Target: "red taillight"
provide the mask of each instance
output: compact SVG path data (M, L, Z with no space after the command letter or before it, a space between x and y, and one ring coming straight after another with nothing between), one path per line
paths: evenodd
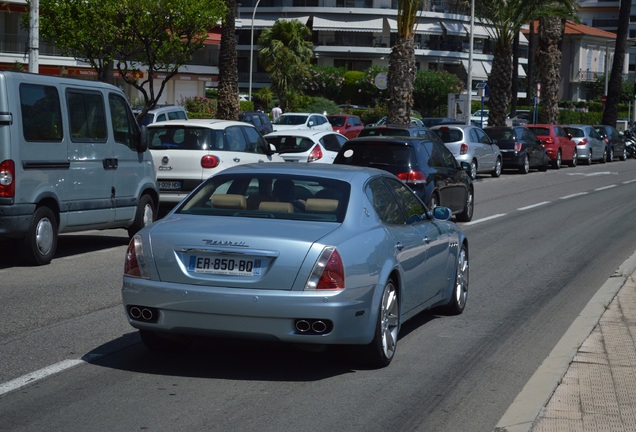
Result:
M548 137L543 140L544 144L546 144L551 145L555 143L554 139L552 137Z
M463 155L468 153L468 148L469 148L467 144L463 143L460 147L460 155Z
M407 171L409 172L404 172L396 174L399 179L408 184L421 184L426 183L426 177L424 173L420 171Z
M321 148L319 145L315 145L310 154L308 157L308 161L306 162L312 162L320 159L324 156L323 155Z
M142 242L140 237L136 235L131 240L128 247L125 258L124 275L148 279L149 277L146 267L143 252Z
M515 142L514 145L514 150L517 151L521 151L522 147L522 143L518 142Z
M0 165L0 197L9 198L13 198L15 195L15 165L13 160L4 160Z
M577 145L580 145L585 146L587 144L588 140L585 138L586 139L582 139Z
M609 139L606 135L606 137L604 137L604 142L605 140L606 144L609 144Z
M213 155L206 155L201 158L201 167L207 169L214 168L218 166L220 162L219 158Z
M345 288L345 274L343 262L336 248L334 247L325 247L316 262L305 287L305 290L336 290Z

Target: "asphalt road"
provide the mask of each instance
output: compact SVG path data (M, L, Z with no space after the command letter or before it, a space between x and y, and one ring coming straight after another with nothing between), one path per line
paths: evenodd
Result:
M377 370L357 369L342 350L311 352L289 346L223 342L201 343L185 354L159 355L146 351L125 319L120 300L121 269L127 241L124 231L104 231L61 236L59 256L46 267L21 267L5 247L0 254L0 431L112 431L116 430L261 431L491 431L520 390L600 286L636 248L636 160L524 174L504 173L500 179L481 177L476 184L476 211L472 223L462 224L470 240L470 293L465 313L454 318L425 312L403 326L395 360L388 368Z

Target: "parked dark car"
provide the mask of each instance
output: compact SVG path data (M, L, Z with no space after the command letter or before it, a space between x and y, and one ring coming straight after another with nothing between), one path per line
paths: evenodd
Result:
M469 168L468 164L460 166L450 151L439 140L431 140L414 137L375 137L354 138L345 143L333 163L358 166L373 167L391 172L404 182L431 208L439 205L450 208L460 223L472 220L474 208L474 191L473 182L465 170Z
M538 169L546 172L551 161L545 149L540 140L534 132L525 126L513 126L511 127L488 127L483 129L486 133L497 145L500 149L503 159L503 169L518 169L520 173L526 174L532 169Z
M422 118L421 120L424 125L424 126L429 127L435 126L441 124L456 124L457 122L456 120L452 118L442 117L434 117L432 118Z
M608 125L593 125L594 128L601 136L608 145L607 162L612 162L616 157L622 161L627 160L627 150L623 138L616 128Z
M358 137L383 136L409 136L418 137L431 140L437 140L441 142L437 134L436 134L426 127L410 125L389 124L387 125L366 127L359 133Z
M239 113L239 120L254 125L257 130L263 135L267 134L273 131L273 127L270 119L268 115L263 112L259 111L248 111Z

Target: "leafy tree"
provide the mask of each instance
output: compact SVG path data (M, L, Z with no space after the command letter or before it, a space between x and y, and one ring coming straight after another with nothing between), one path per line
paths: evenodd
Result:
M432 115L439 106L447 106L448 93L461 93L464 89L464 83L454 74L447 71L425 70L421 70L417 72L414 84L414 107L425 115Z
M180 67L191 61L193 53L202 48L208 29L213 27L225 13L224 0L40 0L40 26L42 38L71 56L90 63L102 80L106 76L104 70L110 62L114 62L122 79L137 89L143 95L144 105L141 115L155 107L168 81L178 73ZM157 73L162 75L160 89L155 93L154 83ZM146 79L137 79L142 68L146 70Z
M40 16L39 29L40 37L48 43L57 47L63 55L72 57L89 64L96 72L99 81L108 82L112 74L112 63L116 50L117 36L120 31L114 18L115 14L115 2L111 1L57 0L40 0L39 5ZM28 29L29 14L24 14L25 24Z
M227 12L222 24L222 32L219 61L218 107L216 115L218 118L230 120L238 120L240 108L239 101L239 87L235 32L235 20L236 0L225 0L226 8Z
M388 86L388 122L399 124L409 124L411 110L413 106L413 85L415 78L416 65L415 58L414 39L415 23L420 4L418 0L398 0L397 11L397 38L391 50L387 82Z
M616 126L618 114L618 104L620 100L622 84L622 74L627 46L627 38L629 30L630 17L631 13L631 0L621 0L620 4L617 33L614 58L609 80L608 85L608 91L606 103L602 121L606 125Z
M288 111L294 95L300 91L308 73L307 65L313 57L313 45L311 41L311 32L307 26L294 18L293 20L277 20L271 29L264 29L259 38L258 43L261 47L258 52L259 59L269 73L273 84L273 88L281 103L283 111Z

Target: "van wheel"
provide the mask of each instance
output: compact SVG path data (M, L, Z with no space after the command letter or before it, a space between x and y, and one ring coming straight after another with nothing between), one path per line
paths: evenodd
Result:
M28 263L34 265L42 265L49 264L55 254L57 245L58 227L57 220L54 213L49 207L44 206L36 209L26 235L22 241L18 243L21 256Z
M128 229L128 235L132 238L138 231L154 222L156 218L156 209L153 199L148 195L143 195L139 201L136 213L134 222Z

